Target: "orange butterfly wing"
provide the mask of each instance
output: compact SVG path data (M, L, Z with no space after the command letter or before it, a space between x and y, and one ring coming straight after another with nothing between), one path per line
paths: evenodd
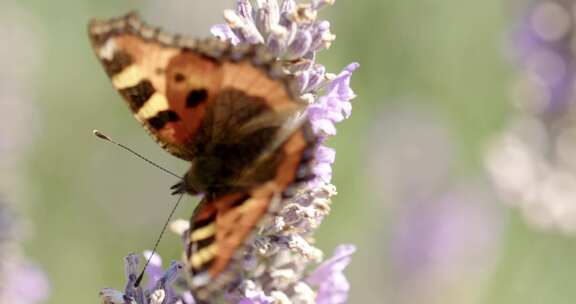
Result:
M123 17L107 20L93 20L88 27L92 44L97 56L103 65L114 86L124 98L133 112L135 117L166 150L176 156L191 161L195 155L193 140L201 128L206 108L224 98L219 93L234 91L249 92L251 97L266 99L267 103L275 112L293 114L302 110L305 104L293 102L298 99L294 82L283 74L280 66L273 63L274 58L270 56L263 47L242 45L234 46L215 38L203 40L189 39L163 32L158 28L151 27L142 22L136 13L131 13ZM243 126L234 126L241 130ZM251 125L259 125L253 121Z
M308 124L304 124L301 128L296 130L276 152L282 155L280 163L277 167L274 179L246 193L238 192L225 195L212 199L204 199L191 219L191 227L189 231L187 254L189 271L192 272L191 285L198 299L205 299L226 285L233 276L239 271L240 263L236 261L242 257L242 248L251 238L259 226L266 222L270 215L278 211L281 199L291 194L290 188L295 186L299 183L311 178L310 163L316 143Z

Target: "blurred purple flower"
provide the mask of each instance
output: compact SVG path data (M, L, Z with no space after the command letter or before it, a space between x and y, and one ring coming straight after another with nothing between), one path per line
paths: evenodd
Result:
M487 205L489 197L477 190L458 190L418 201L404 202L397 217L394 238L395 262L399 269L400 274L409 275L449 268L459 263L463 264L474 261L478 262L478 258L486 257L486 251L493 249L501 228L495 208Z
M372 296L382 298L382 302L399 304L412 303L473 303L478 301L474 297L494 264L495 254L501 232L501 214L490 187L486 182L454 175L459 164L453 137L445 122L432 111L427 111L422 107L410 106L410 100L406 99L382 112L375 121L374 126L367 139L369 146L365 163L371 192L375 197L376 208L381 207L382 211L373 218L390 225L384 233L375 235L372 241L379 245L385 239L384 246L376 245L373 250L384 247L380 253L389 257L386 261L372 261L366 264L365 275L361 275L359 284L367 285L369 289L383 288ZM374 267L391 271L371 272ZM464 292L464 288L475 288L470 292Z
M532 82L531 86L540 93L537 102L539 114L549 115L561 113L571 101L573 94L575 75L574 67L576 63L573 53L572 38L573 33L571 12L572 1L554 0L552 1L532 1L524 8L525 14L520 20L513 37L514 56L526 77L523 81Z
M1 1L0 6L0 34L3 46L0 50L0 106L0 117L0 184L2 184L3 197L10 203L22 202L21 194L27 192L23 172L27 171L28 162L23 161L37 134L41 120L37 114L39 107L34 103L37 91L33 85L36 74L45 57L42 32L43 28L37 17L17 1Z
M50 292L50 288L48 280L45 274L35 265L23 258L20 254L20 248L16 241L17 233L16 220L14 220L14 215L9 209L7 205L0 201L0 303L27 304L32 304L41 303L47 300Z
M468 184L456 185L444 192L410 201L402 202L396 215L392 239L393 278L390 286L395 291L393 295L393 303L467 303L475 302L474 293L457 292L473 286L480 286L495 265L496 258L495 254L502 227L501 218L496 205L492 205L493 198L485 184Z
M2 303L21 304L29 304L42 303L47 300L50 292L50 287L46 275L36 266L24 261L20 261L13 265L7 267L8 273L4 274L6 278L0 278L0 280L6 281L4 286L0 288L0 299Z
M0 182L3 192L0 198L0 303L31 304L46 302L51 290L46 275L40 268L23 256L20 243L23 237L19 226L21 222L12 211L12 203L23 203L18 194L25 192L26 185L23 181L23 172L27 172L26 163L22 161L25 157L36 133L39 120L36 116L37 106L33 102L35 91L31 84L37 70L43 60L42 25L34 15L17 1L2 1L0 5L0 34L3 46L0 50L0 104L2 110L0 114Z
M576 128L574 117L576 96L576 59L573 42L576 36L576 18L574 14L574 2L565 0L551 0L547 1L531 1L521 8L522 13L512 39L514 56L518 65L518 79L514 87L514 102L518 109L508 127L491 142L485 157L485 164L503 200L521 211L528 223L537 228L553 230L568 234L576 234L576 206L573 202L576 198L576 162L572 159L576 149L576 141L574 135Z

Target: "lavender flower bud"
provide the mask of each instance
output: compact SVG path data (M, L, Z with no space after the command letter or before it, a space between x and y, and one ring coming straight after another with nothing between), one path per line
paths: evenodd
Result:
M237 0L237 6L236 10L240 16L249 21L254 22L253 15L252 16L253 9L250 1L248 0Z
M289 45L286 51L285 58L288 60L294 60L299 58L305 55L308 51L312 43L312 37L310 32L306 31L301 31L296 34L294 41Z
M271 27L267 42L266 44L268 48L275 56L279 56L283 50L286 46L287 39L288 35L288 32L284 26L276 25Z
M281 8L280 10L281 14L289 13L290 14L294 13L296 10L296 2L293 0L284 0L282 3Z

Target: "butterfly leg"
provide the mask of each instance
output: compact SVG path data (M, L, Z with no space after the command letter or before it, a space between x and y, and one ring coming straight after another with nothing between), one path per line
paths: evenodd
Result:
M172 190L171 194L174 195L185 193L187 192L186 189L186 187L184 181L180 181L169 188Z

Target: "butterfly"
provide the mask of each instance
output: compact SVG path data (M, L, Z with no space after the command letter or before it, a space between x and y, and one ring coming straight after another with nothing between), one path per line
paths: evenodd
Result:
M186 262L191 288L197 298L207 299L226 286L239 270L244 246L254 237L255 233L280 207L282 199L293 195L298 186L314 177L311 166L318 142L305 115L307 104L299 98L298 86L294 77L286 73L279 62L263 46L243 44L234 45L216 38L200 40L170 34L144 23L135 12L121 17L105 20L93 20L89 26L89 35L94 50L114 86L125 100L136 118L156 141L168 152L191 163L190 169L186 172L179 183L172 187L175 193L202 194L203 198L190 219L190 228L187 234Z

